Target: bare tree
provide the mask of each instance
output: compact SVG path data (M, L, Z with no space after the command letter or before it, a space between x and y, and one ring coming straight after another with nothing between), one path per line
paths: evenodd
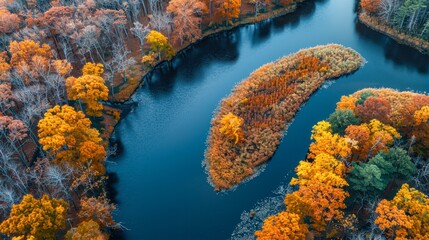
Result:
M162 1L160 0L148 0L149 4L150 10L152 14L156 14L160 12L162 12Z
M412 183L414 187L424 192L425 192L429 191L429 160L424 161L420 158L414 158L413 161L417 169L417 173L416 174L412 179Z
M130 29L133 34L139 39L140 47L143 55L143 49L144 41L146 37L150 31L149 26L147 25L145 26L139 22L134 22L134 27Z
M100 36L100 32L96 26L94 25L89 25L84 28L78 33L74 37L75 42L76 42L79 47L78 51L80 55L85 56L85 54L89 53L92 62L95 62L92 52L93 48L97 50L98 42L98 40ZM100 54L98 54L100 58L104 59L104 57Z
M46 172L44 177L42 181L49 189L50 195L57 198L64 198L69 200L73 199L71 197L70 188L73 171L74 169L70 166L64 166L49 164L46 168Z
M48 89L51 94L51 101L52 101L57 105L62 105L65 101L66 97L65 86L65 80L61 75L55 74L50 74L46 79L46 84Z
M158 11L160 12L154 12L149 16L150 20L150 24L151 28L156 30L160 32L164 31L167 32L167 35L170 40L171 36L173 22L173 19L171 15L163 11Z
M112 58L108 61L104 63L106 70L107 80L111 86L112 95L114 95L113 80L115 73L122 73L125 82L126 78L126 71L128 67L132 65L136 62L134 58L129 58L130 51L126 50L124 45L122 44L115 44L113 47L112 54Z
M397 10L400 6L400 1L398 0L384 0L381 2L380 11L379 13L381 17L387 21L390 21L391 18L393 13L397 11Z

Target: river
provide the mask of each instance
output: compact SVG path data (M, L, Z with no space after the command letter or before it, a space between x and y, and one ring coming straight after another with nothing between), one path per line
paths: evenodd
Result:
M327 118L334 109L341 95L350 94L365 87L388 87L402 90L429 91L429 58L408 47L397 44L391 39L371 30L357 22L355 0L311 0L299 7L298 11L292 14L255 24L243 26L204 40L174 59L170 68L165 66L156 70L134 97L138 104L118 126L115 135L121 145L120 155L110 159L109 168L112 198L119 206L114 218L130 229L115 235L114 239L178 239L219 240L229 238L243 211L248 210L259 200L273 195L272 191L281 183L290 181L286 174L292 171L299 161L305 157L310 140L311 127L318 121ZM297 115L274 156L260 175L227 193L216 193L207 181L207 176L201 163L204 158L205 145L212 115L220 100L229 94L233 87L261 65L304 48L327 43L339 43L356 50L368 61L365 66L352 75L341 78L331 85L316 92Z

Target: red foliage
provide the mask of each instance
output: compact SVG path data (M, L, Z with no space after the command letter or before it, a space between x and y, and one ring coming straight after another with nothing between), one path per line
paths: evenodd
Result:
M373 14L377 13L380 8L382 0L361 0L361 7L367 12L371 14Z
M390 113L391 111L391 107L390 102L386 99L379 97L369 97L364 103L364 104L356 106L355 111L356 115L364 122L368 122L373 119L377 119L378 120L385 123L388 122Z

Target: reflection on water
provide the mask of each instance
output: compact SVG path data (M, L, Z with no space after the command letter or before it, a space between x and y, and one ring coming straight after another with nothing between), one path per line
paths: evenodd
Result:
M415 69L421 73L428 73L429 67L429 56L422 54L417 50L413 48L400 44L388 37L371 29L360 22L356 22L355 27L356 31L363 40L371 41L379 46L379 47L384 49L384 55L386 59L393 62L397 66L402 66L411 69Z
M177 56L174 60L172 64L163 64L154 70L151 77L145 81L147 89L152 93L154 97L161 97L168 94L175 89L174 88L176 81L183 81L190 84L204 77L205 71L204 72L205 66L215 63L230 64L234 63L239 57L240 32L234 32L234 35L230 32L224 32L212 37L207 38L204 42L204 47L200 44L196 44L195 47L190 48ZM179 69L185 69L187 77L185 78L178 78L177 73ZM207 52L203 49L207 46L210 46L211 55L207 55ZM189 66L193 66L190 70Z
M252 25L248 25L205 39L176 57L170 65L165 64L157 68L133 98L138 104L119 125L115 133L120 149L118 156L110 158L108 164L110 195L119 206L115 218L130 230L115 234L114 239L225 239L230 237L244 210L250 210L259 200L273 196L272 191L283 182L288 182L290 177L284 178L306 154L309 143L311 128L318 120L325 119L335 108L335 104L341 95L348 94L365 87L387 87L420 91L429 90L429 58L408 47L402 46L356 22L356 0L310 0L299 7L298 12ZM261 65L304 48L326 43L339 43L357 50L369 61L367 65L352 75L341 78L328 87L319 90L301 110L295 118L277 151L262 173L254 179L227 193L217 194L207 182L207 176L201 165L212 114L221 99L230 93L233 87Z

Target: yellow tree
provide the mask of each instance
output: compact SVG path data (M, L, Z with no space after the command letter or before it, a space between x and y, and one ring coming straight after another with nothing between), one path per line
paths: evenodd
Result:
M290 184L293 185L307 186L316 182L338 187L346 186L347 184L346 180L344 179L346 171L346 167L344 163L325 153L321 153L315 157L314 162L301 161L295 171L298 177L299 178L292 178Z
M375 222L381 230L386 231L388 236L394 239L407 239L407 235L408 235L407 231L412 228L413 224L410 219L403 210L399 209L388 201L384 199L378 205L376 209L378 216Z
M285 202L288 212L294 213L300 215L302 219L309 218L310 222L312 225L313 229L319 232L323 232L327 230L328 223L332 222L333 220L340 221L343 219L344 213L343 211L346 207L344 201L350 195L340 187L336 187L328 184L320 183L315 180L314 182L308 185L300 186L299 190L286 195Z
M67 78L66 83L67 95L70 100L81 100L85 102L87 107L86 111L89 116L102 116L102 112L103 106L99 101L108 99L108 89L103 78L100 76L104 70L101 64L97 64L87 63L83 69L83 76L77 78L71 77Z
M158 60L161 60L161 58L166 58L164 59L170 60L175 54L173 47L168 43L168 38L158 31L153 30L147 35L146 40L150 45L150 51L154 53L158 54Z
M30 63L33 59L33 57L38 56L43 58L47 61L53 57L50 46L46 44L39 45L41 44L31 40L25 40L20 42L12 41L9 46L9 51L12 56L10 62L13 67L25 65Z
M261 230L255 232L255 236L256 236L258 240L272 240L276 239L280 240L298 240L305 239L308 232L307 225L303 221L299 215L292 213L286 212L282 212L274 216L271 216L265 219Z
M40 45L40 44L34 41L30 40L19 41L21 42L12 41L9 46L9 51L11 55L10 64L20 76L22 76L25 84L29 84L33 81L38 78L42 75L49 71L50 62L53 56L49 45L45 44Z
M403 184L401 188L391 202L395 206L404 211L410 218L413 223L413 227L410 231L410 237L417 239L429 239L429 198L425 194L421 192L416 189L412 188L407 184Z
M355 140L357 144L357 148L353 148L353 155L352 159L356 161L365 161L369 158L376 155L378 152L383 151L388 152L389 146L393 144L395 139L399 138L400 134L394 128L389 125L384 124L374 118L370 123L365 123L358 126L354 125L348 126L345 131L348 138Z
M348 109L354 111L356 107L356 102L358 99L356 97L352 96L342 96L340 100L337 104L337 110L343 110Z
M415 125L420 125L424 123L427 123L429 118L429 106L424 106L419 110L415 111L414 115L414 119Z
M103 64L99 63L96 64L96 63L89 62L85 64L82 70L82 75L87 75L102 76L100 75L104 73L104 68Z
M19 239L40 239L53 240L57 231L66 228L66 217L68 205L64 200L60 199L51 198L47 195L43 195L42 199L35 199L32 195L28 194L23 197L21 203L13 205L9 218L3 221L0 226L0 232L9 236L10 237L15 237Z
M232 23L232 19L235 19L239 17L241 8L241 0L223 0L223 2L218 10L218 15L219 15L226 21L231 24Z
M391 201L383 200L378 204L376 211L378 213L378 217L375 222L381 230L385 231L387 236L399 239L429 239L429 198L421 192L411 187L407 184L403 184L401 188Z
M11 68L10 64L7 61L7 57L6 52L0 52L0 81L7 81L9 76L10 76L10 72L9 71Z
M293 178L290 185L300 185L299 190L286 195L285 202L288 212L299 214L302 219L309 217L314 229L320 232L325 231L327 224L333 220L341 221L343 214L343 210L346 206L344 201L348 194L342 188L348 185L344 178L346 169L344 163L325 153L321 153L315 157L314 162L301 161L299 165L295 170L297 174L298 178ZM322 126L315 126L317 128Z
M152 53L147 54L142 57L141 62L147 70L148 70L154 66L155 66L156 62L157 54L152 52Z
M224 115L220 121L221 126L219 130L219 131L223 134L228 138L234 141L234 144L236 144L244 138L244 135L242 130L241 127L243 123L244 120L230 112L228 114Z
M79 165L87 167L99 174L104 174L104 166L103 162L105 157L105 151L101 143L102 140L99 136L99 131L91 127L91 121L85 117L84 113L80 111L75 111L73 107L66 105L61 107L57 106L48 110L38 124L38 131L39 141L45 151L49 151L57 162L67 162L73 165Z
M65 237L66 240L107 240L109 239L108 235L103 233L100 229L100 225L95 222L91 220L87 221L80 222L77 228L73 228L68 231Z
M311 139L315 141L310 145L308 157L311 158L315 158L318 154L323 153L330 155L339 159L347 159L351 156L352 150L355 146L355 142L350 139L346 137L342 137L338 134L332 134L331 123L324 121L320 121L313 127Z
M62 76L64 76L70 73L72 69L72 67L70 63L65 60L52 60L51 63L51 65L53 69L58 74Z

